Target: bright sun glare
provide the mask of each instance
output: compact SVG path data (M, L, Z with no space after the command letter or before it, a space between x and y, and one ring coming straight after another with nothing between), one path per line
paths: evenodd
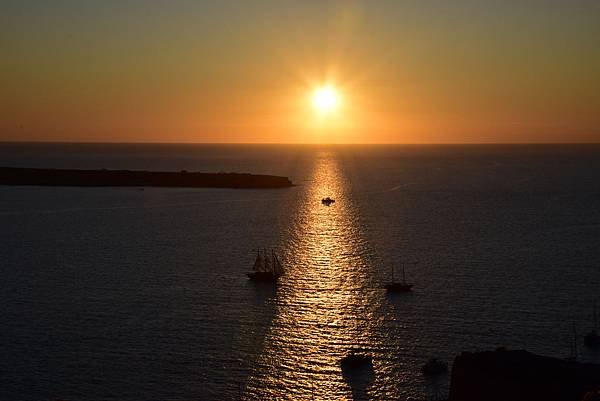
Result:
M329 85L325 85L327 86L322 86L315 89L312 95L312 104L316 111L322 114L327 114L334 111L338 108L340 101L340 97L338 92L335 87Z

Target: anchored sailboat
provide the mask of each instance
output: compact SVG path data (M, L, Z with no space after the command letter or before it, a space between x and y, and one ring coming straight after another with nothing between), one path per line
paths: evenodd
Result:
M392 267L392 282L384 286L388 292L411 292L413 285L406 282L406 278L404 264L402 267L403 278L401 282L396 282L394 276L394 267Z
M258 248L256 258L251 272L246 274L251 280L267 282L274 282L285 273L283 265L273 250L270 254L264 249L262 253Z

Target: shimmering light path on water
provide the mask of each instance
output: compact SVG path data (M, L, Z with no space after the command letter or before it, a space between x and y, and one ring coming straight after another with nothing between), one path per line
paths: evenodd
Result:
M339 166L339 161L332 152L323 151L315 159L312 176L301 195L294 222L281 245L289 271L281 280L276 297L276 312L264 342L264 348L248 381L246 399L325 400L356 399L377 394L381 400L391 391L390 362L394 347L390 347L393 338L381 337L385 318L381 310L386 295L380 284L373 280L373 267L369 262L370 245L365 241L347 177ZM353 349L374 355L374 377L344 377L339 361ZM330 206L323 205L320 200L328 195L337 201Z

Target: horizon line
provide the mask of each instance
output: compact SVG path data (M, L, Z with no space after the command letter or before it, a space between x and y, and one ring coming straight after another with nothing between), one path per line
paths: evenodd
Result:
M525 142L334 142L330 143L310 142L145 142L139 141L129 142L125 141L121 142L103 141L6 141L0 140L0 144L70 144L93 145L212 145L225 146L229 145L284 146L438 146L442 145L447 146L483 146L488 145L492 146L503 145L599 145L600 141L580 141L576 142L558 141L545 142L541 141Z

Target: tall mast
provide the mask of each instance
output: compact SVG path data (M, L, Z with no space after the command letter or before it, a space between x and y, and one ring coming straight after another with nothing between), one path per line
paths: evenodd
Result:
M273 268L272 260L270 259L266 249L265 247L264 252L265 256L264 259L265 259L264 263L265 267L265 271L270 272L272 272Z
M264 267L263 259L262 258L260 254L260 249L257 249L257 253L255 261L253 267L253 271L258 272L262 271Z
M283 266L276 253L273 254L274 258L274 266L275 266L274 270L276 274L283 274L284 272Z

